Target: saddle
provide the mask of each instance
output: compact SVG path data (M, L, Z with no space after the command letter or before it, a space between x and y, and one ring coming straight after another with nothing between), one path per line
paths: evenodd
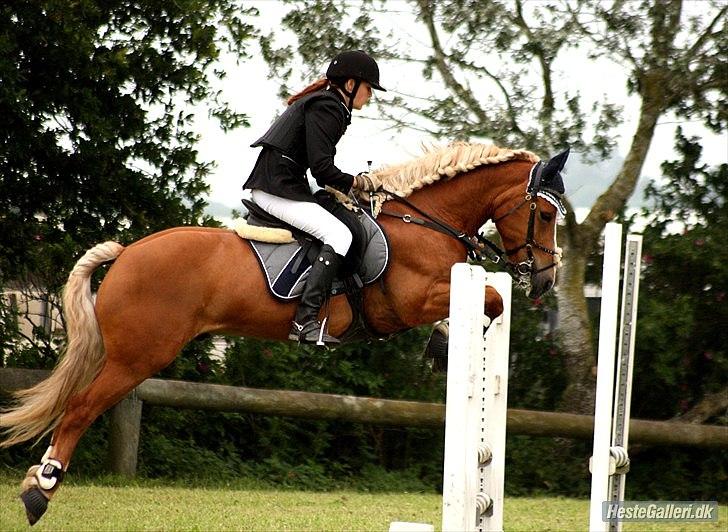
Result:
M288 301L301 297L312 262L316 259L322 245L320 241L274 217L259 207L254 202L244 199L243 203L248 210L247 225L256 230L243 233L237 229L238 234L248 240L257 258L266 279L269 290L279 300ZM356 292L364 286L373 283L380 278L386 269L389 258L389 247L387 239L382 229L369 212L360 208L353 212L337 202L327 193L321 191L315 195L318 203L324 206L350 229L353 239L339 274L332 284L331 295ZM264 228L276 229L271 238L267 238ZM280 231L290 231L290 240L280 236L288 234Z

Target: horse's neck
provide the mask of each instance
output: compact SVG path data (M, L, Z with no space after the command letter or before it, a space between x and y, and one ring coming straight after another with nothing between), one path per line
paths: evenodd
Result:
M421 190L411 198L412 202L420 208L468 234L475 234L486 221L494 217L495 210L513 191L522 181L517 163L509 163L480 167L472 171L458 176L451 180L439 182Z

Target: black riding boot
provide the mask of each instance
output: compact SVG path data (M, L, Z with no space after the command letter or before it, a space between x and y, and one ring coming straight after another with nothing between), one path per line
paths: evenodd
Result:
M318 319L318 313L324 301L328 297L332 282L340 266L342 259L329 245L324 245L311 268L289 335L289 339L303 343L314 343L318 345L336 345L340 343L338 339L325 333Z

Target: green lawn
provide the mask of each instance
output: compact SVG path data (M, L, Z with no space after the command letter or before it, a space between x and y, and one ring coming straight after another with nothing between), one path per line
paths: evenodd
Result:
M49 506L48 512L33 529L38 531L133 530L276 530L334 530L338 531L361 530L387 531L390 521L409 521L434 523L439 530L441 515L441 497L434 494L370 493L347 491L335 493L283 490L261 490L238 487L190 487L179 484L166 486L158 481L134 481L125 486L117 480L96 485L87 481L79 482L69 478ZM507 498L505 504L505 530L587 530L588 501L556 498ZM0 531L29 530L18 494L18 483L0 477ZM655 525L646 522L624 527L626 531L661 530L725 531L728 507L722 505L719 523L674 524Z

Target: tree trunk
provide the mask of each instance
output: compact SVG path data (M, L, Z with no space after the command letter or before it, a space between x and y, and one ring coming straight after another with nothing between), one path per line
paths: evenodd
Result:
M658 83L652 83L653 79L646 79L639 121L629 152L616 179L598 199L585 220L578 225L572 215L567 221L563 245L564 251L563 267L560 271L557 295L559 310L559 336L564 353L566 368L569 380L561 402L561 410L585 414L594 412L596 380L596 356L584 291L585 270L589 255L597 245L604 227L623 208L634 191L651 143L657 121L661 114L664 95Z
M578 246L571 243L572 239L567 237L564 249L565 260L559 274L557 297L559 312L559 337L565 356L568 385L562 397L561 409L575 413L586 414L594 412L595 389L595 361L592 334L584 290L584 278L587 256Z

